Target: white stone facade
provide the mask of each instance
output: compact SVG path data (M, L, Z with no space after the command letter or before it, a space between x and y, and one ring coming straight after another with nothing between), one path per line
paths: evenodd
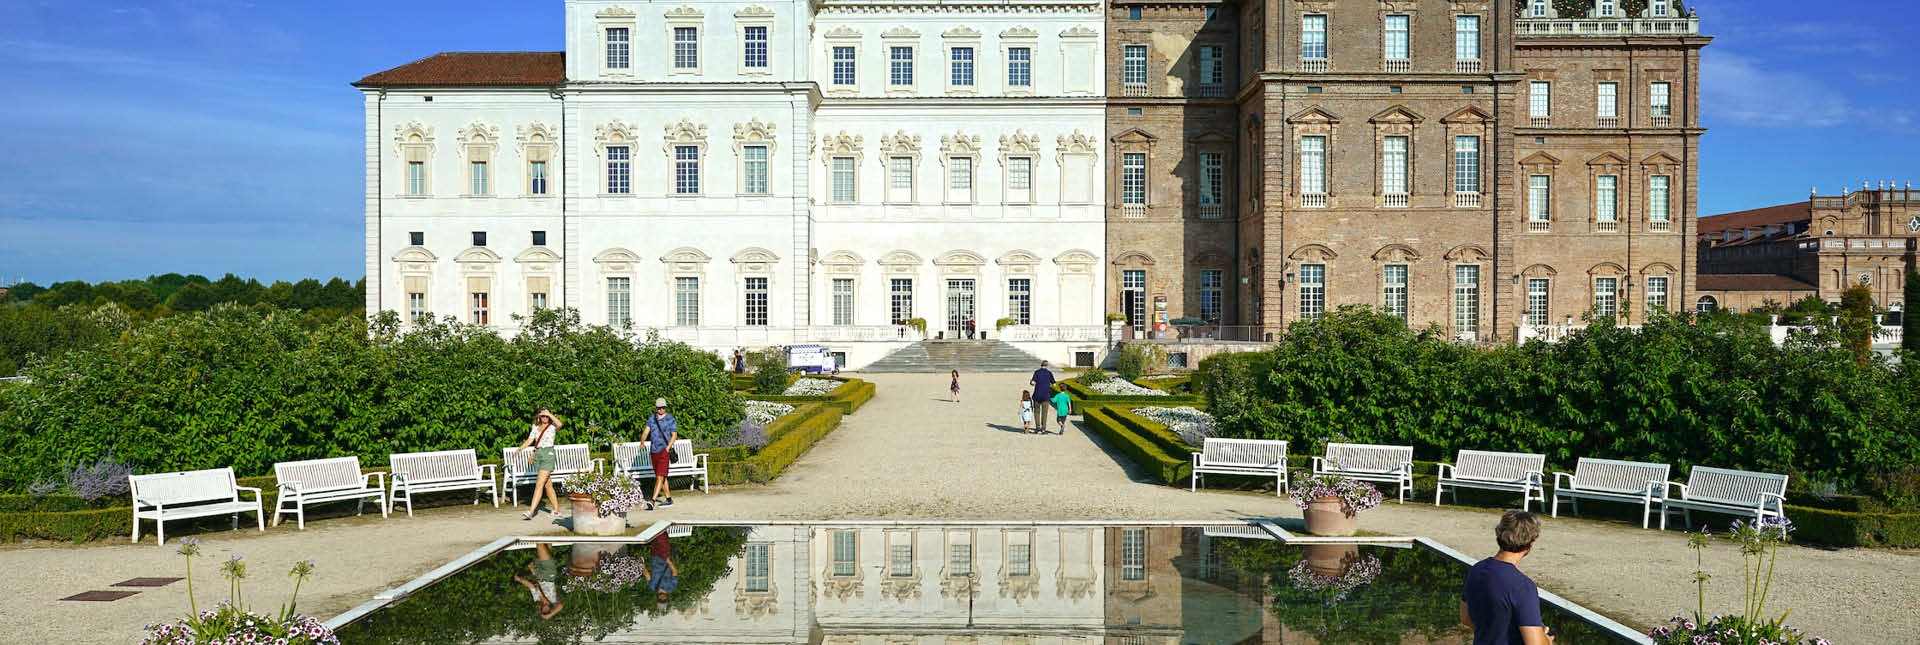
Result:
M1090 340L1102 331L1104 125L1102 8L1095 2L666 2L568 0L565 70L550 82L496 82L459 75L411 82L376 81L433 59L366 79L368 311L420 312L513 329L512 317L540 306L578 308L586 321L652 329L712 350L816 342L832 345L855 368L918 336L898 326L905 318L923 318L930 337L975 323L983 331L1008 316L1030 325L1009 337ZM1062 361L1070 346L1027 346Z

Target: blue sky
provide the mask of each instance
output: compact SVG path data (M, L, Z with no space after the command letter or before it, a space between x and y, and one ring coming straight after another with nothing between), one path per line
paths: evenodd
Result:
M233 273L269 279L360 275L364 272L361 96L347 84L359 77L441 51L562 49L560 0L471 2L154 0L147 2L17 0L0 4L0 85L10 89L0 108L0 138L10 154L0 155L0 280L120 279L164 272ZM1920 10L1897 0L1834 3L1803 0L1691 0L1715 40L1703 58L1704 91L1701 211L1709 214L1804 199L1812 186L1826 193L1867 180L1920 180L1920 82L1910 66L1920 55Z

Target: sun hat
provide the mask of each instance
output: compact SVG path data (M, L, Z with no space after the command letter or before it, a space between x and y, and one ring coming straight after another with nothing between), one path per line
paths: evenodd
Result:
M655 408L663 408L667 406L667 401L663 398L657 398L655 402Z

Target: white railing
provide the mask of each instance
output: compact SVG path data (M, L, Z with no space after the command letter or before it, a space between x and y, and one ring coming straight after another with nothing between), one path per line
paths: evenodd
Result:
M1123 83L1123 95L1130 97L1143 97L1148 95L1147 85L1143 83L1129 83Z
M1388 193L1383 196L1383 207L1388 208L1406 208L1410 206L1410 195L1405 193Z
M880 326L823 326L801 327L746 326L670 327L656 329L662 338L697 346L760 347L825 342L915 342L923 339L925 335L900 324Z
M1401 59L1389 58L1384 60L1383 68L1386 73L1406 73L1411 72L1411 63L1410 59Z
M1648 229L1651 232L1670 232L1670 222L1665 220L1654 220L1649 222Z
M1670 115L1666 116L1660 116L1656 115L1651 117L1651 125L1655 127L1670 127L1672 124L1672 119Z
M1197 87L1196 96L1207 98L1218 98L1226 96L1226 90L1223 85L1203 84Z
M1011 342L1105 342L1107 338L1108 328L1100 325L1014 325L998 330L999 340Z
M1620 224L1616 221L1597 221L1595 227L1596 231L1605 233L1618 232Z
M1308 193L1300 195L1301 207L1306 208L1324 208L1328 206L1329 199L1327 194L1323 193Z
M1587 325L1583 323L1566 324L1530 325L1523 324L1518 327L1515 335L1516 343L1524 343L1530 340L1538 340L1550 343L1557 343L1562 341L1572 333L1584 329ZM1620 327L1636 331L1640 329L1642 325L1617 325Z
M1517 20L1516 36L1521 38L1534 37L1613 37L1639 35L1699 35L1699 20L1694 18L1628 19L1529 19Z
M1543 233L1550 232L1551 224L1550 220L1528 220L1528 231L1534 233Z
M1222 219L1224 216L1224 206L1219 204L1203 204L1198 206L1198 216L1202 219Z
M1122 204L1121 209L1121 213L1122 217L1131 219L1136 218L1144 218L1147 214L1147 206L1144 204Z
M918 341L924 335L904 325L885 325L883 326L816 326L803 328L804 332L800 340L812 342L848 342L871 341L881 342L900 341Z
M1456 60L1456 73L1467 74L1482 72L1482 61L1478 59L1473 59L1469 60Z
M1617 116L1598 116L1597 118L1598 127L1605 128L1616 128L1619 124L1619 120Z
M1585 324L1574 323L1570 324L1532 325L1523 324L1518 327L1515 336L1517 343L1523 343L1530 340L1539 340L1551 343L1561 342L1572 332L1586 328ZM1879 325L1873 343L1878 348L1898 347L1903 335L1901 326ZM1816 328L1809 326L1771 325L1766 327L1769 338L1776 344L1785 344L1791 334L1797 331L1810 332ZM1626 329L1639 330L1641 325L1620 325Z
M1530 127L1542 128L1551 126L1551 117L1543 116L1531 116L1529 123Z
M1329 71L1330 67L1330 59L1324 58L1302 58L1300 62L1302 72L1307 73L1325 73Z
M1462 208L1479 208L1482 204L1482 195L1478 192L1459 192L1454 194L1453 201L1455 207Z

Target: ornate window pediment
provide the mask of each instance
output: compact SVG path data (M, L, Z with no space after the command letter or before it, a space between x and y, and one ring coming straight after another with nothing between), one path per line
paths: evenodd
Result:
M987 262L982 256L974 252L965 250L952 250L937 257L933 262L936 266L978 266L983 265Z
M771 10L759 5L751 5L734 13L734 17L743 19L754 18L763 19L775 17L775 13Z
M736 156L743 155L741 149L748 145L760 145L765 146L770 160L775 147L776 129L773 124L762 122L756 117L745 123L737 123L733 126Z
M1544 152L1536 152L1520 161L1521 166L1534 173L1541 174L1548 174L1561 163L1560 159Z
M1155 266L1158 262L1150 255L1140 251L1128 251L1120 254L1111 259L1111 264L1118 266L1147 267Z
M1664 152L1658 152L1647 157L1640 162L1642 166L1658 168L1676 167L1680 165L1680 161Z
M1455 124L1467 123L1476 125L1486 123L1492 120L1490 115L1476 107L1471 106L1457 111L1442 119L1442 123Z
M1484 262L1492 256L1485 248L1472 244L1458 245L1450 250L1443 256L1447 261L1459 263L1475 263Z
M681 5L665 13L665 17L670 21L679 20L698 20L704 18L704 13L698 9L688 5Z
M492 265L499 263L502 259L500 255L486 247L471 247L464 250L455 256L454 261L469 270L487 270Z
M901 130L897 130L894 134L882 134L881 139L881 151L888 154L919 156L921 147L921 136L916 134L910 135Z
M1000 38L1004 40L1013 39L1024 39L1028 40L1037 39L1038 35L1034 30L1022 25L1018 25L1005 30L1000 33Z
M604 250L594 257L593 261L606 271L630 271L642 258L637 254L624 248L615 247Z
M410 246L401 249L390 259L395 262L406 263L432 263L437 262L437 256L425 247L417 246Z
M861 32L846 25L840 25L825 33L822 37L830 39L857 39L861 37Z
M602 146L609 145L617 145L636 142L632 126L620 119L616 118L610 122L596 126L596 142Z
M819 264L837 266L854 266L863 265L866 261L858 254L849 250L837 250L829 253L818 261Z
M912 252L903 250L895 250L882 256L877 263L884 266L916 266L924 264L925 260Z
M1587 163L1590 167L1607 168L1620 168L1628 164L1627 160L1619 155L1612 152L1605 152L1591 159Z
M1316 263L1330 262L1339 256L1329 248L1320 244L1306 244L1289 254L1288 258L1297 262Z
M769 250L758 247L750 247L740 251L731 257L730 261L736 264L769 264L779 261L779 257Z
M1059 135L1056 142L1057 152L1062 155L1079 154L1097 154L1098 142L1077 128L1071 135Z
M1371 256L1373 260L1385 263L1406 263L1419 261L1421 257L1418 251L1408 245L1395 243L1383 246Z
M941 135L941 151L944 156L969 156L978 157L980 146L980 137L976 135L968 135L961 131L956 131L953 135Z
M881 34L882 38L895 39L916 39L920 37L921 33L904 25L900 25L886 30Z
M1591 267L1587 273L1591 276L1623 276L1628 273L1626 269L1620 265L1612 262L1602 262Z
M1542 264L1534 264L1527 267L1520 272L1520 275L1527 277L1545 278L1549 278L1557 276L1557 270L1550 265Z
M1642 268L1640 272L1642 275L1657 276L1669 276L1678 274L1678 271L1670 264L1663 262L1653 262Z
M556 263L562 261L562 257L547 247L541 246L531 247L514 257L516 263Z
M943 38L952 39L967 39L976 40L981 37L981 32L961 24L942 33Z
M1057 255L1053 258L1053 262L1058 265L1090 265L1098 261L1098 256L1091 252L1080 249L1073 249Z
M1028 266L1037 265L1041 260L1041 258L1029 251L1022 249L1016 249L1000 256L995 262L999 265L1004 266Z
M1287 118L1287 123L1299 125L1322 125L1331 126L1340 123L1340 118L1318 107L1310 107Z
M1076 25L1060 32L1060 37L1064 39L1089 38L1097 38L1099 34L1094 30L1082 25Z
M660 259L663 263L674 264L687 263L704 264L710 262L711 257L697 249L689 247L680 247L662 255Z
M668 124L664 128L664 151L671 156L674 146L685 145L691 145L698 146L704 153L707 141L707 126L703 124L696 124L686 117L677 122Z
M517 130L517 141L519 149L524 153L534 146L551 146L559 139L555 128L542 122L534 122L520 126Z
M601 19L632 19L636 17L636 13L621 6L616 5L605 8L595 13L595 17Z
M1417 113L1401 105L1395 105L1371 117L1370 122L1378 126L1397 125L1412 126L1424 122L1425 118Z
M843 130L839 133L826 135L822 139L822 145L827 155L837 155L841 156L852 155L859 156L862 151L864 135L849 134Z
M1232 138L1223 133L1212 130L1208 130L1198 135L1188 138L1188 142L1197 145L1226 145L1232 143Z
M1140 129L1131 129L1111 137L1111 140L1117 144L1129 144L1145 146L1149 146L1158 141L1158 138Z
M489 161L491 153L496 150L498 146L499 128L485 123L477 119L461 129L459 133L462 154L472 161Z
M1004 158L1010 156L1037 156L1040 152L1040 138L1036 135L1027 134L1022 130L1017 129L1015 133L1001 135L999 139L1000 155Z
M433 127L425 125L416 119L405 124L395 126L395 142L397 147L404 155L408 148L421 147L429 154L433 153L435 131Z

